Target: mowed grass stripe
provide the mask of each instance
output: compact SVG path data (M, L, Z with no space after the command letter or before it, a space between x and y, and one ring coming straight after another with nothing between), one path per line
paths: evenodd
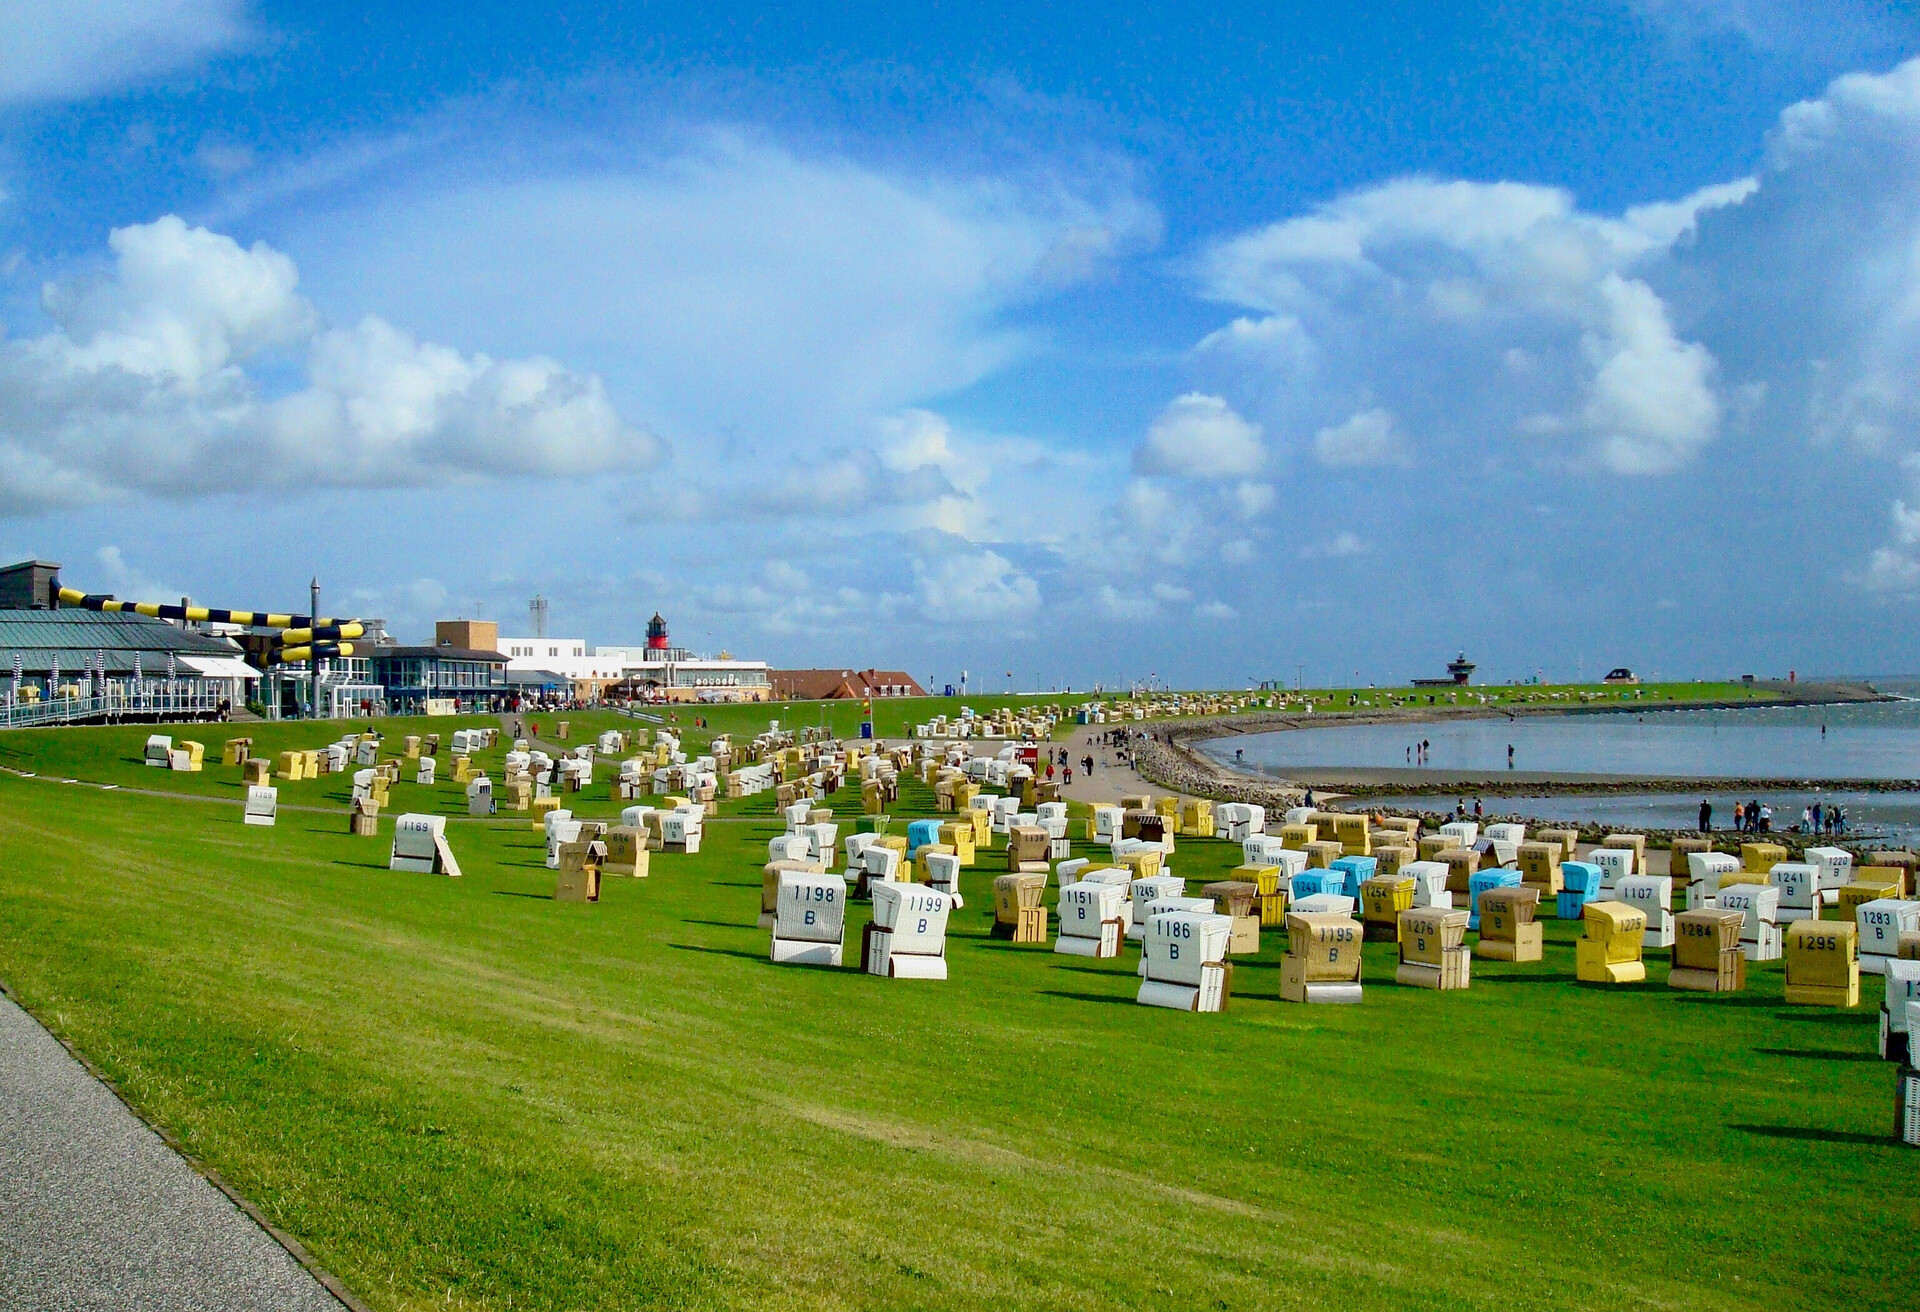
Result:
M1885 1140L1892 1078L1880 1064L1777 1053L1870 1052L1872 1017L1784 1009L1777 969L1757 969L1750 997L1701 1001L1653 988L1607 992L1572 985L1571 927L1553 925L1545 964L1481 968L1464 996L1393 988L1390 945L1368 946L1369 1000L1359 1008L1301 1008L1276 1001L1278 937L1239 970L1229 1013L1199 1018L1134 1006L1132 965L1063 958L985 938L986 871L973 872L950 945L953 979L942 986L769 965L753 917L771 817L713 829L696 857L657 855L650 880L609 880L599 907L559 907L530 826L461 826L462 881L386 873L386 840L353 839L319 815L246 831L235 814L0 779L0 972L117 1081L377 1306L1167 1306L1785 1306L1815 1284L1858 1306L1897 1306L1912 1269L1912 1158ZM1183 840L1173 865L1197 885L1238 862L1230 845ZM1794 1217L1796 1242L1784 1245L1768 1217ZM932 803L909 788L903 813Z

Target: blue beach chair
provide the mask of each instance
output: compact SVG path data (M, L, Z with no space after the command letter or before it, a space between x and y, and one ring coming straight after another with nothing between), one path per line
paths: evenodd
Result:
M1342 881L1339 887L1329 886L1326 891L1335 892L1354 898L1357 904L1360 898L1360 884L1374 875L1378 866L1377 858L1369 856L1344 856L1330 862L1330 871L1339 873Z
M1582 918L1584 906L1600 897L1603 873L1599 866L1587 862L1563 861L1561 867L1563 890L1557 895L1556 914L1561 920L1577 920Z
M1289 905L1303 898L1325 892L1339 893L1342 881L1340 873L1325 868L1305 871L1293 876L1290 885Z
M911 822L907 828L908 850L908 859L911 860L921 846L939 844L939 827L941 822L937 820L925 819Z

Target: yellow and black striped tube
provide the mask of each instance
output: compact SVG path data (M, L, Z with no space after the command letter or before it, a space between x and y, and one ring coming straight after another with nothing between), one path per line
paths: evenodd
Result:
M354 646L350 643L322 643L303 646L278 648L268 654L268 664L284 664L336 657L346 657L354 655Z
M359 621L289 614L113 600L103 594L86 594L74 589L63 587L58 595L62 604L108 613L134 613L155 618L233 624L248 627L283 629L325 629L350 626L359 629ZM361 636L364 629L351 634L341 633L343 637Z
M364 626L357 622L345 622L322 627L292 628L285 629L276 636L276 640L284 646L305 646L317 641L324 642L357 638L364 635Z

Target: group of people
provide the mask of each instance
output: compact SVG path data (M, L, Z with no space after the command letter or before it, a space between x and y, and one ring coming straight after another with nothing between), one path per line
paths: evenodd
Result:
M1811 807L1803 808L1802 821L1802 831L1811 834L1837 834L1846 832L1848 821L1846 809L1838 804L1826 804L1816 801Z
M1839 834L1847 831L1847 816L1844 806L1817 801L1803 809L1800 823L1793 826L1793 832L1808 834ZM1773 807L1756 799L1748 802L1735 802L1732 813L1732 828L1735 832L1754 834L1773 832ZM1713 805L1704 798L1699 807L1698 827L1701 832L1712 832Z

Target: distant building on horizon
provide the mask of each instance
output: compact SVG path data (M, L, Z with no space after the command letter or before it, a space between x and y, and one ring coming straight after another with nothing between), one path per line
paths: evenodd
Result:
M436 647L495 652L504 658L508 686L524 695L565 696L584 701L618 698L676 702L761 701L771 697L766 662L737 660L724 651L710 659L670 644L666 621L657 611L647 625L645 646L595 645L583 638L501 635L496 622L460 619L436 623Z
M1447 667L1448 677L1444 679L1432 678L1425 679L1417 678L1412 680L1411 685L1417 687L1447 687L1468 685L1472 674L1477 666L1468 660L1462 650L1454 661L1448 663Z

